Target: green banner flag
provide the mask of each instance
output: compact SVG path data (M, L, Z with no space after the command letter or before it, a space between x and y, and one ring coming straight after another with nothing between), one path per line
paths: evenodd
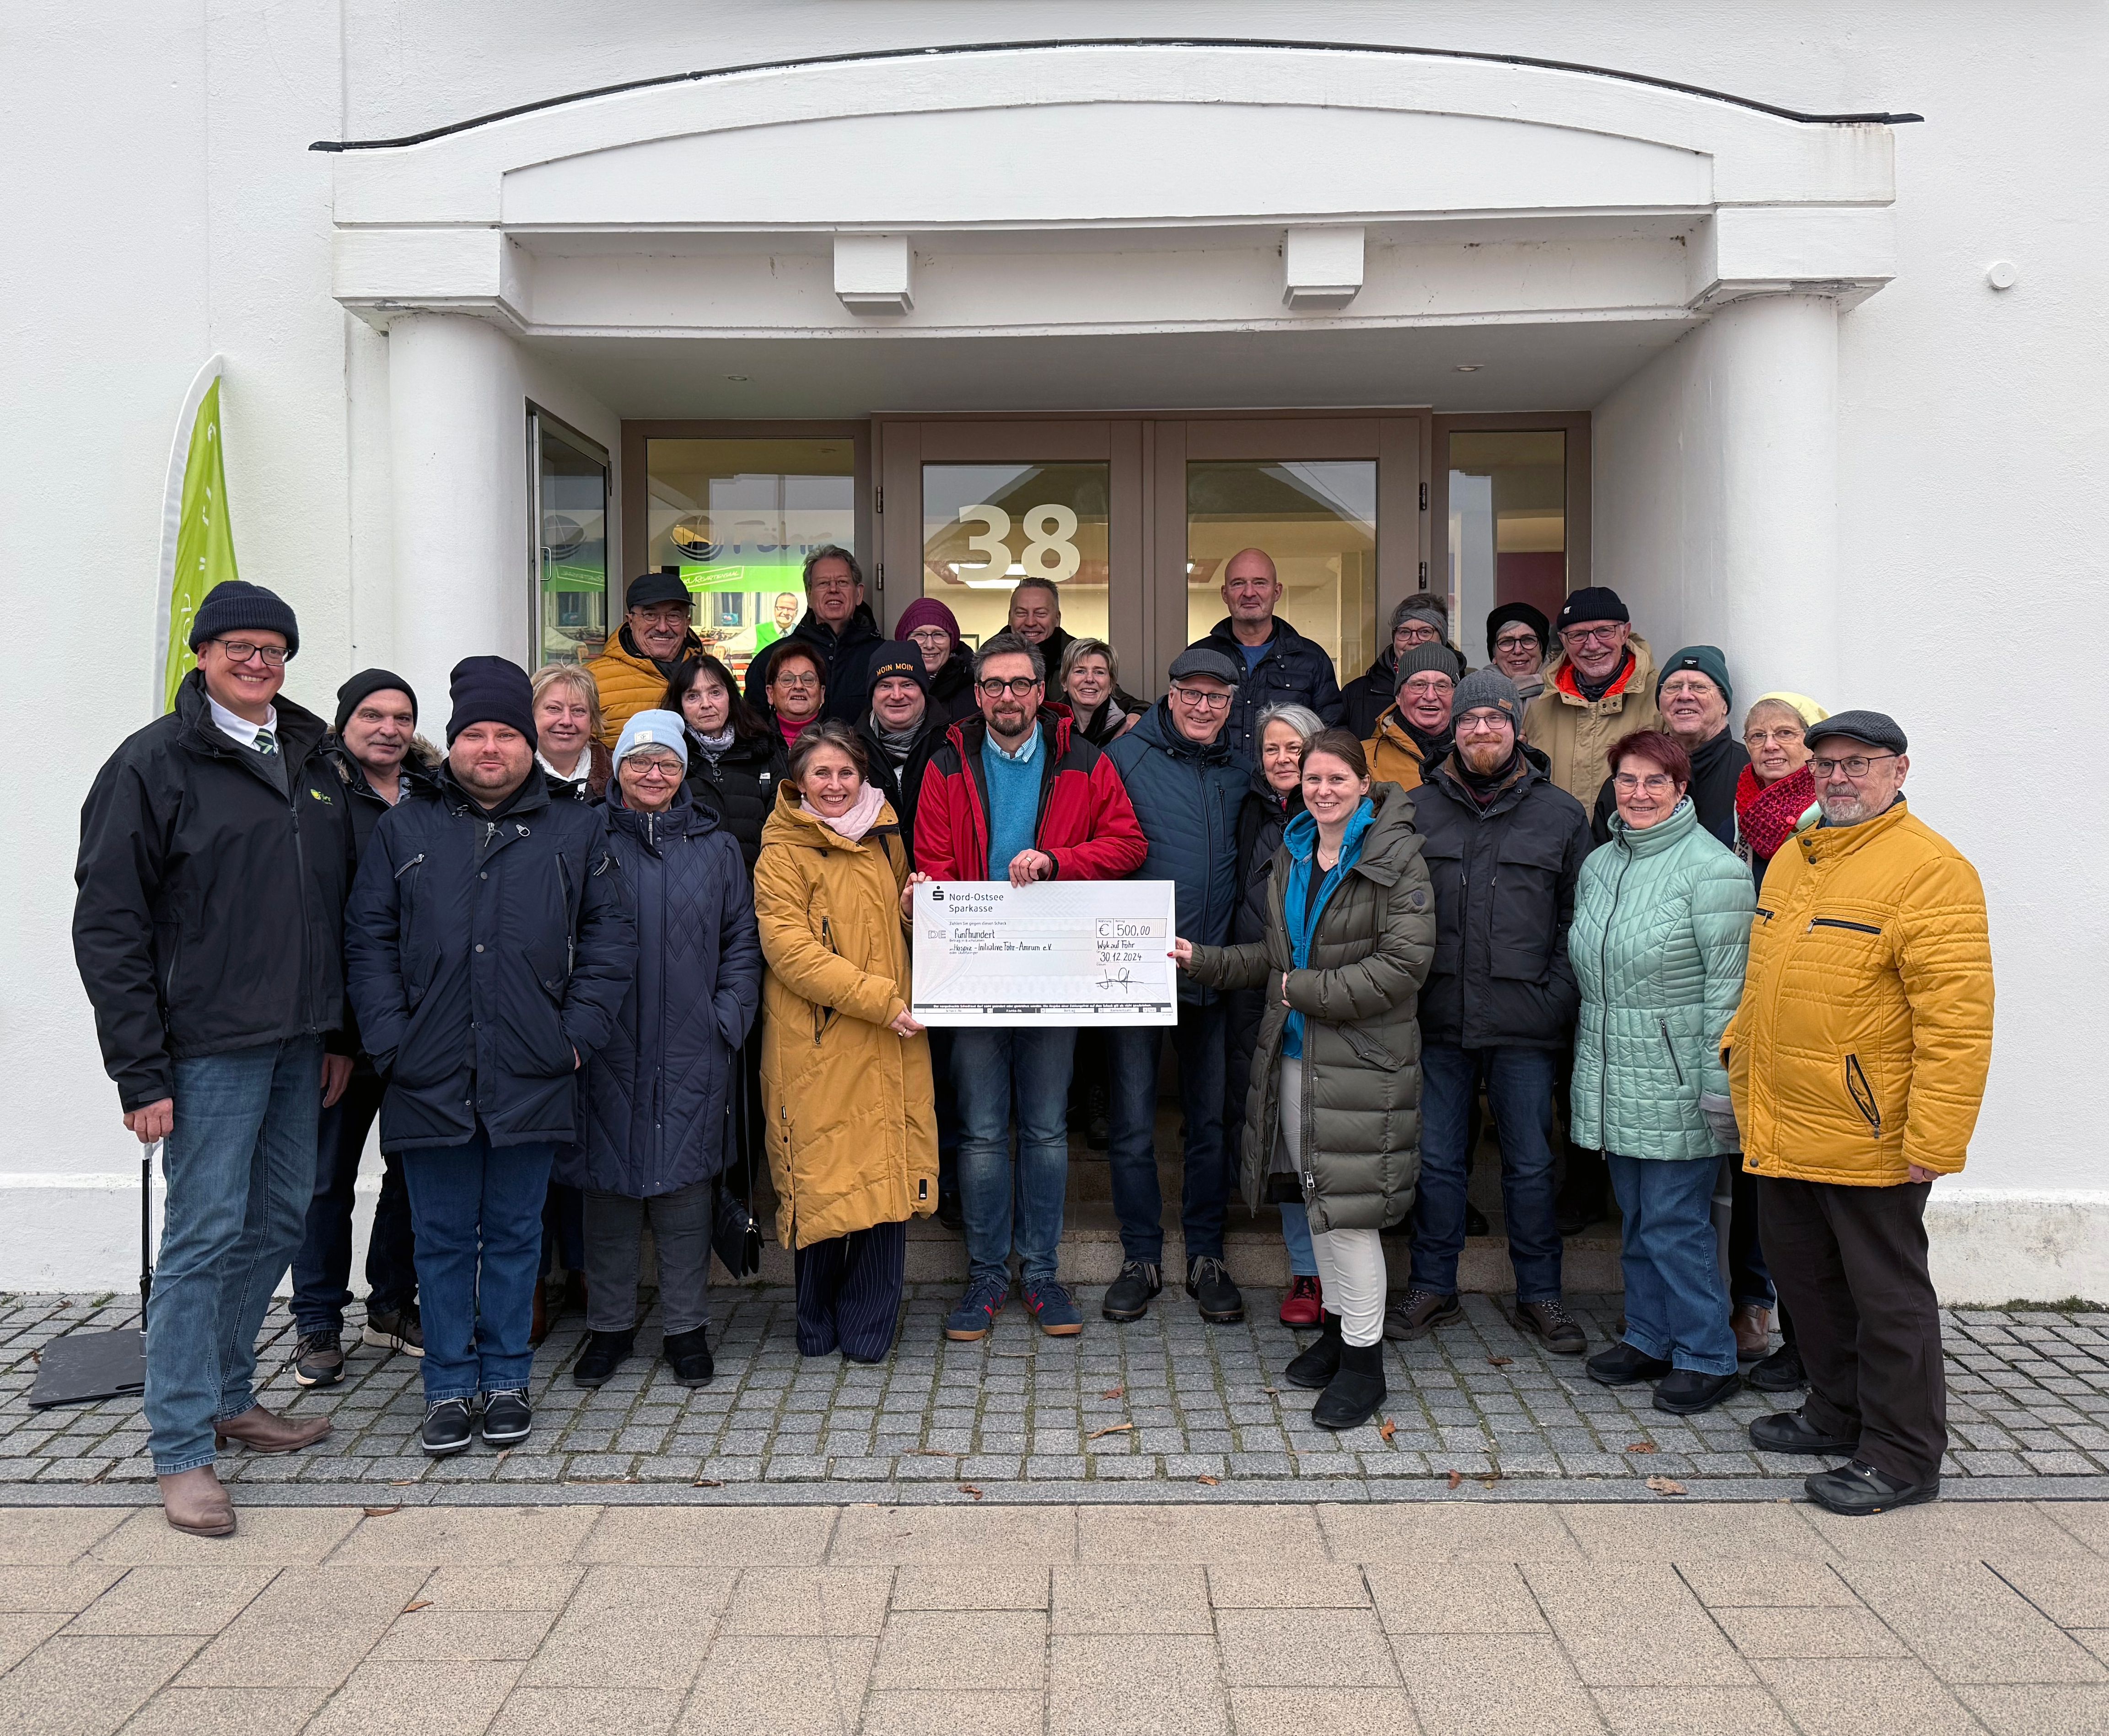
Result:
M222 361L215 356L194 381L187 399L172 450L165 508L161 582L161 662L158 683L159 714L173 710L178 687L196 661L187 641L196 607L217 584L237 577L222 455L219 381Z

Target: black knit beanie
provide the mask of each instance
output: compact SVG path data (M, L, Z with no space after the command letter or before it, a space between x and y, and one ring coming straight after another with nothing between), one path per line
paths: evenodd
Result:
M205 643L242 629L276 631L284 638L288 655L298 652L299 638L296 618L291 607L270 589L239 579L228 579L215 586L200 605L193 618L188 643L193 652Z
M1486 628L1488 658L1494 656L1496 638L1506 625L1515 623L1525 625L1535 634L1542 655L1550 642L1550 623L1543 613L1529 602L1514 602L1498 606L1488 615Z
M449 748L460 733L471 724L484 722L498 723L517 730L532 744L538 737L533 715L533 692L528 675L518 665L503 657L490 656L465 658L451 671L449 691L453 707L445 733Z
M337 689L338 703L332 727L334 733L341 737L349 719L360 702L373 693L386 691L400 691L409 700L414 724L418 707L415 692L407 680L384 669L373 668L356 673Z

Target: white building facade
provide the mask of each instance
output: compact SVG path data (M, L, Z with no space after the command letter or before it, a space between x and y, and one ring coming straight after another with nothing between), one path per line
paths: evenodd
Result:
M100 1063L68 936L79 803L97 764L147 713L162 488L174 421L198 367L222 354L226 461L240 570L293 602L303 628L288 692L326 714L345 675L377 663L411 679L436 734L454 661L492 651L530 662L591 654L637 571L676 566L698 594L702 626L734 665L772 634L804 548L835 540L858 549L884 624L929 593L981 635L1022 572L1056 579L1071 629L1110 634L1137 692L1216 615L1214 567L1249 541L1279 552L1293 619L1358 674L1393 603L1417 588L1447 592L1474 663L1488 606L1610 584L1660 654L1694 641L1724 647L1740 702L1775 688L1894 713L1912 737L1913 808L1971 856L1986 882L2001 1000L1990 1087L1967 1171L1933 1194L1936 1277L1951 1301L2109 1297L2109 1182L2087 1084L2101 1063L2109 819L2089 753L2109 733L2093 647L2109 351L2098 332L2109 161L2094 125L2109 16L2083 7L1938 27L1904 2L1722 11L1592 4L929 3L485 7L347 0L333 7L190 2L16 25L7 394L14 437L0 578L39 646L7 686L10 954L0 1000L0 1289L120 1288L135 1275L137 1157Z

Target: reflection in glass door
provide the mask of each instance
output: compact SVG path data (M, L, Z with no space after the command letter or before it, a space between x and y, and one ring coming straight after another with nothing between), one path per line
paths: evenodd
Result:
M923 464L922 469L922 592L951 607L966 643L974 647L1007 626L1012 591L1026 578L1044 579L1054 585L1060 606L1059 625L1074 637L1105 638L1109 625L1109 465L1104 462Z
M1222 568L1231 556L1247 548L1259 548L1271 557L1284 591L1276 614L1325 649L1345 677L1360 671L1370 657L1376 595L1377 462L1375 459L1189 462L1186 467L1188 637L1204 638L1227 613L1221 593Z
M1479 647L1469 636L1495 606L1526 602L1555 619L1569 587L1569 434L1561 429L1456 429L1447 433L1446 580L1463 643L1476 655Z
M529 419L536 563L535 653L538 663L575 662L598 655L607 633L608 466L606 453L599 446L531 407Z

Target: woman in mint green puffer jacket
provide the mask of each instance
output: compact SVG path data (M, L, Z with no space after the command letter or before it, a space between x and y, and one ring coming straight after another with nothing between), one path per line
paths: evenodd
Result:
M1660 1378L1655 1407L1679 1415L1710 1408L1739 1385L1731 1310L1718 1267L1710 1206L1718 1157L1736 1148L1719 1043L1741 997L1755 897L1745 864L1700 825L1688 794L1690 759L1672 737L1649 730L1625 738L1610 754L1618 811L1610 841L1585 859L1578 881L1568 949L1581 992L1572 1086L1570 1136L1577 1145L1602 1149L1621 1210L1627 1323L1624 1342L1590 1361L1592 1377L1611 1386Z

